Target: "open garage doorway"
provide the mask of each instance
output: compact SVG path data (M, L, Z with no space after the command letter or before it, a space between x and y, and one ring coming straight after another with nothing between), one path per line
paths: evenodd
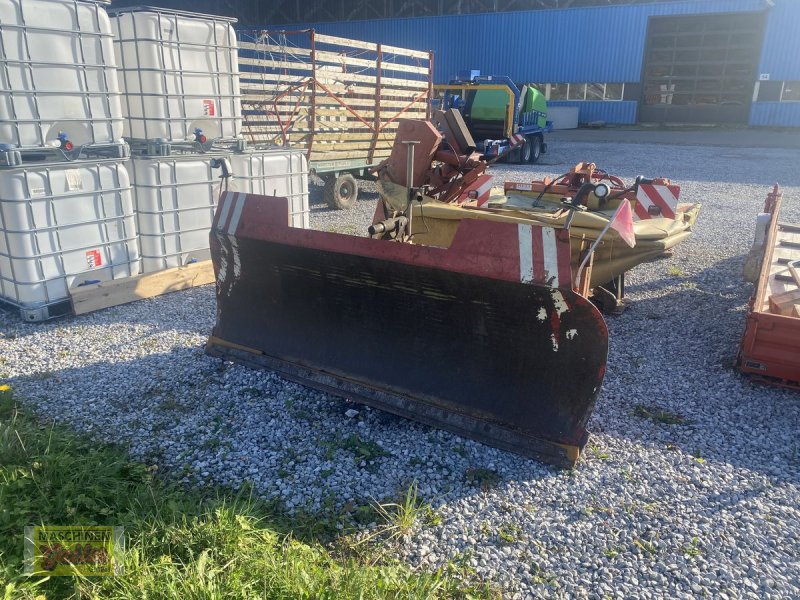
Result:
M652 17L649 23L644 61L642 95L639 112L639 122L674 123L747 124L764 31L765 12L752 13L699 15L672 17Z

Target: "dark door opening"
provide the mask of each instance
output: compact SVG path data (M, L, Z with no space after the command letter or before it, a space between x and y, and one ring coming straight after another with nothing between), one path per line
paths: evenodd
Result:
M747 123L761 49L766 13L696 15L673 17L652 17L649 22L644 61L642 95L639 110L639 122L674 123Z

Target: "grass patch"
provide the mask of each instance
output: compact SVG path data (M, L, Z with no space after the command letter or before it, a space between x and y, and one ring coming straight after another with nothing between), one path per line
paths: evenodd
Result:
M378 539L391 542L411 533L417 523L423 520L432 510L429 504L422 501L418 494L417 482L415 480L402 495L398 502L373 502L371 508L381 521L381 525L371 534L363 538L358 542L361 544Z
M652 541L635 538L633 540L633 545L641 551L651 556L657 554L658 548L656 544Z
M693 457L694 459L697 463L702 465L706 462L705 458L703 458L699 450L695 449L693 453Z
M606 460L610 458L610 454L606 452L601 450L596 444L590 444L590 449L595 459L600 460Z
M513 523L505 523L499 527L497 534L502 543L511 544L523 540L523 533L521 528L517 525Z
M42 425L19 410L9 390L0 391L0 598L27 600L61 598L80 599L203 598L211 599L290 598L493 598L489 586L468 584L445 571L415 572L390 556L375 564L344 552L334 552L337 538L304 534L304 522L281 517L276 506L257 500L247 488L237 493L219 491L208 495L156 479L154 467L132 462L121 449L92 442L62 428ZM23 526L41 523L47 524L124 525L129 546L125 556L125 574L115 578L76 579L72 578L34 579L22 575ZM417 503L413 493L407 498Z
M502 478L499 473L491 469L485 468L469 468L465 473L465 481L469 484L475 485L479 487L485 492L497 486L502 480Z
M595 504L591 504L584 507L583 512L586 516L591 516L597 514L601 514L611 518L614 514L614 511L612 507L608 506L604 506Z
M633 416L650 420L656 423L671 425L687 425L689 421L677 413L653 407L649 407L641 404L637 404L632 412Z
M699 538L693 537L689 545L684 546L683 552L687 557L692 559L698 557L701 553Z
M344 450L353 454L355 462L358 466L361 462L369 463L381 457L391 455L374 441L361 438L357 432L344 438L338 438L334 441L322 443L326 450L324 455L326 459L332 460L336 450Z
M668 268L668 274L674 277L686 277L686 273L679 267L674 265L670 265Z

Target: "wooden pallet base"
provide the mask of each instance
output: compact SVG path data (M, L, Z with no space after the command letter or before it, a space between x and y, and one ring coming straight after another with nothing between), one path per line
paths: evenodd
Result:
M72 290L71 299L74 314L79 315L110 307L128 303L202 285L213 283L215 279L211 260L207 260L184 266L122 279L85 286Z

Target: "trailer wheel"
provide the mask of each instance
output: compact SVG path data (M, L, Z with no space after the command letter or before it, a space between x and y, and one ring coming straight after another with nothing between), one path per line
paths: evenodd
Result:
M532 152L531 136L527 136L525 142L520 150L520 158L519 163L527 163L532 162L531 156Z
M538 134L526 137L526 143L522 151L526 154L526 162L534 163L538 162L543 150L543 139L541 135Z
M349 173L342 173L338 177L330 176L325 177L324 182L324 194L325 200L330 208L342 210L352 208L357 199L358 193L358 185L354 176Z

